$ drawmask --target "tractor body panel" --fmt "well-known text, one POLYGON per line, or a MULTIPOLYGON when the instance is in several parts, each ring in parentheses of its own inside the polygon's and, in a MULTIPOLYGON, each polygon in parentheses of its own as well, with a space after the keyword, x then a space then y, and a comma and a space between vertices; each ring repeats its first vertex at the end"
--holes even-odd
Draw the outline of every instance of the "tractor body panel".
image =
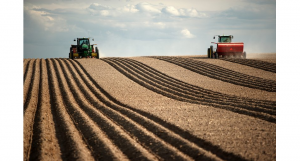
POLYGON ((216 51, 218 54, 218 55, 223 57, 228 56, 241 56, 243 55, 244 43, 242 42, 238 42, 234 43, 217 43, 217 47, 216 51))

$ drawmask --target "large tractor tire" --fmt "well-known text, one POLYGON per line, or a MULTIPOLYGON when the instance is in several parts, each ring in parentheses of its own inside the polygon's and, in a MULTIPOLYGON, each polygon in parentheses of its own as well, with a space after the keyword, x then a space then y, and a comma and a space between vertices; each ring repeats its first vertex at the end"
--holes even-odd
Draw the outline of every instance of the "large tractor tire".
POLYGON ((211 44, 210 49, 210 58, 213 58, 213 46, 211 44))
POLYGON ((207 57, 210 58, 210 48, 208 48, 207 53, 207 57))
POLYGON ((220 58, 219 57, 217 52, 214 53, 215 59, 216 59, 220 58))
POLYGON ((70 49, 69 58, 72 59, 73 59, 73 51, 71 47, 70 49))
POLYGON ((97 55, 96 58, 99 59, 100 57, 98 48, 96 46, 96 51, 97 55))

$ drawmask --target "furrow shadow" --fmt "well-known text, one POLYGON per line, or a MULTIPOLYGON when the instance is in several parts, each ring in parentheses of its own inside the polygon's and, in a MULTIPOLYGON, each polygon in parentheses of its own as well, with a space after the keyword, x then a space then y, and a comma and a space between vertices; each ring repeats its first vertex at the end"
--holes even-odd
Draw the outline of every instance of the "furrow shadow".
MULTIPOLYGON (((254 107, 261 108, 265 108, 266 113, 271 112, 276 109, 275 105, 277 104, 275 102, 249 99, 245 98, 241 98, 207 90, 206 89, 191 85, 183 82, 171 77, 167 76, 160 72, 146 65, 133 60, 123 58, 118 61, 119 60, 115 59, 113 60, 123 64, 127 62, 130 64, 125 65, 136 72, 142 75, 148 79, 153 81, 157 83, 172 89, 180 91, 186 94, 188 94, 194 96, 198 98, 204 98, 204 100, 210 99, 211 100, 216 101, 223 100, 222 103, 224 104, 238 106, 246 106, 245 108, 250 105, 251 107, 247 109, 252 109, 254 105, 254 107)), ((262 109, 261 112, 265 111, 262 109)), ((271 114, 273 113, 268 113, 271 114)))
MULTIPOLYGON (((61 150, 61 158, 64 160, 78 160, 83 159, 81 155, 80 154, 82 149, 78 149, 76 141, 73 137, 71 137, 73 131, 71 133, 69 126, 73 123, 67 122, 67 121, 62 112, 57 108, 61 108, 57 98, 56 91, 55 86, 54 88, 54 83, 58 83, 58 81, 55 81, 54 75, 58 74, 54 71, 53 63, 52 65, 52 60, 46 59, 48 78, 49 86, 51 109, 53 115, 53 119, 56 132, 56 137, 58 140, 59 146, 61 150)), ((83 142, 86 142, 82 137, 83 142)))
POLYGON ((176 62, 180 64, 184 64, 188 66, 193 67, 196 69, 201 65, 202 65, 201 68, 202 69, 208 72, 206 73, 208 74, 212 73, 212 77, 213 75, 217 75, 221 77, 220 78, 224 79, 224 75, 225 76, 229 77, 235 81, 239 81, 246 82, 246 84, 248 80, 251 80, 251 83, 254 83, 254 85, 259 86, 259 84, 262 84, 268 86, 268 85, 271 87, 270 85, 276 81, 261 78, 244 74, 242 73, 236 72, 232 70, 224 68, 219 66, 204 62, 200 61, 196 61, 192 59, 184 58, 180 58, 172 57, 170 58, 164 58, 175 62, 176 62), (258 84, 255 83, 258 82, 258 84))
POLYGON ((188 96, 186 95, 182 92, 175 91, 163 86, 159 85, 159 82, 151 82, 150 80, 141 78, 142 77, 137 74, 133 73, 127 73, 130 71, 127 71, 121 67, 119 65, 123 66, 121 64, 117 64, 111 60, 109 59, 104 59, 104 60, 120 72, 137 83, 155 92, 163 95, 170 98, 181 101, 197 104, 207 105, 228 110, 234 112, 251 116, 271 122, 275 122, 276 120, 274 116, 268 114, 255 111, 249 111, 248 109, 244 109, 239 107, 235 107, 230 105, 221 104, 223 103, 221 101, 217 103, 213 102, 213 100, 205 100, 205 99, 188 96))
MULTIPOLYGON (((73 94, 75 101, 80 107, 89 117, 91 119, 98 125, 97 128, 101 129, 112 142, 130 159, 147 160, 150 160, 141 153, 139 148, 135 144, 131 142, 134 139, 129 139, 117 128, 118 124, 115 125, 102 112, 99 113, 96 109, 100 109, 105 108, 100 104, 98 104, 93 101, 90 93, 83 88, 83 83, 79 81, 78 76, 70 69, 71 67, 65 62, 63 63, 67 66, 66 70, 64 66, 60 60, 59 62, 62 68, 63 72, 66 77, 75 81, 78 86, 78 90, 73 84, 75 83, 70 83, 70 89, 73 94), (71 72, 74 77, 74 79, 67 77, 67 70, 71 72), (87 100, 90 104, 86 103, 87 100)), ((106 149, 98 149, 105 146, 102 142, 102 145, 98 143, 99 148, 95 149, 95 153, 102 153, 106 149)), ((112 151, 104 153, 107 154, 106 159, 113 155, 112 151)), ((105 158, 98 156, 97 155, 96 159, 105 159, 105 158)), ((80 116, 76 116, 75 120, 80 120, 80 116)), ((65 100, 68 101, 67 97, 65 100)), ((93 141, 91 138, 91 143, 93 141)))
POLYGON ((24 84, 28 71, 31 60, 32 59, 28 60, 25 68, 25 72, 23 78, 23 84, 24 84))
POLYGON ((181 88, 186 89, 190 89, 194 91, 195 93, 200 92, 206 95, 213 95, 215 99, 216 98, 224 98, 225 95, 227 97, 225 98, 230 98, 231 101, 236 101, 234 100, 241 101, 247 101, 247 103, 255 103, 260 104, 263 108, 264 106, 267 108, 276 110, 276 102, 272 101, 263 100, 251 99, 240 97, 233 96, 210 90, 202 88, 198 86, 192 85, 169 76, 153 68, 135 60, 129 59, 122 59, 122 61, 126 61, 132 63, 130 64, 135 64, 137 68, 143 70, 143 72, 147 73, 147 74, 157 78, 160 78, 160 80, 166 83, 170 83, 178 85, 180 85, 181 88))
POLYGON ((42 69, 43 64, 42 66, 43 63, 41 59, 40 66, 40 77, 39 90, 37 107, 34 120, 33 129, 33 133, 31 146, 32 146, 30 153, 29 160, 41 160, 41 149, 42 149, 41 145, 41 141, 40 141, 42 138, 41 124, 43 120, 42 120, 41 108, 43 103, 42 100, 42 96, 43 96, 42 92, 44 92, 44 88, 49 88, 47 87, 42 86, 42 82, 45 81, 43 77, 44 72, 47 72, 42 69))
POLYGON ((27 108, 30 101, 31 97, 33 91, 32 90, 34 81, 33 81, 35 77, 36 69, 36 62, 37 60, 35 59, 33 64, 31 78, 29 79, 28 77, 27 81, 30 81, 29 87, 25 94, 25 100, 23 109, 23 113, 24 115, 27 108))
POLYGON ((249 66, 255 68, 260 69, 271 72, 276 73, 276 64, 274 63, 267 62, 258 60, 250 59, 237 59, 223 58, 225 59, 220 59, 222 60, 231 62, 243 65, 249 66))
POLYGON ((39 64, 40 65, 36 65, 35 68, 38 68, 34 70, 35 73, 33 79, 34 79, 32 84, 33 84, 30 90, 30 94, 29 94, 25 103, 24 112, 24 125, 23 130, 24 138, 23 136, 24 142, 24 153, 25 155, 24 160, 28 160, 30 155, 31 147, 32 149, 33 130, 35 122, 36 112, 38 107, 38 103, 40 100, 39 93, 40 95, 39 89, 41 85, 36 82, 42 83, 41 82, 41 68, 40 70, 41 64, 41 60, 39 64))
MULTIPOLYGON (((76 61, 70 61, 74 64, 72 65, 77 64, 86 76, 82 79, 89 79, 96 87, 109 101, 104 102, 108 106, 132 119, 134 121, 152 132, 166 141, 169 140, 168 142, 173 146, 180 150, 186 150, 174 142, 169 139, 173 139, 168 136, 168 133, 166 133, 162 129, 162 133, 153 129, 157 129, 157 125, 161 126, 166 129, 170 130, 182 138, 191 142, 222 159, 227 160, 246 160, 242 157, 234 154, 223 150, 218 146, 214 145, 211 143, 202 139, 196 137, 188 132, 183 130, 178 127, 163 120, 153 115, 138 109, 129 106, 124 104, 117 100, 108 93, 102 88, 97 83, 84 68, 79 62, 75 60, 76 61), (145 118, 151 120, 150 122, 145 120, 145 118)), ((187 149, 185 153, 190 155, 187 149)), ((82 74, 78 74, 82 77, 82 74)), ((75 70, 79 72, 78 69, 75 70)))
MULTIPOLYGON (((127 110, 123 107, 112 102, 108 99, 103 97, 102 94, 90 85, 89 81, 84 80, 96 97, 108 107, 106 108, 98 108, 102 112, 109 117, 114 121, 121 126, 127 131, 134 135, 139 141, 142 141, 141 144, 164 160, 182 160, 180 153, 176 152, 176 148, 182 151, 186 154, 195 159, 199 159, 210 160, 210 155, 206 156, 204 151, 200 150, 197 148, 193 148, 190 143, 187 143, 176 136, 170 137, 174 135, 166 130, 160 128, 156 125, 146 120, 142 116, 138 116, 127 110), (154 134, 155 136, 151 134, 149 136, 149 132, 154 134), (169 143, 173 148, 168 145, 169 143), (162 139, 162 141, 159 140, 162 139)), ((93 103, 91 100, 95 107, 99 107, 98 103, 93 103)), ((83 79, 87 79, 83 76, 83 74, 79 74, 83 79)), ((73 64, 78 73, 79 72, 75 65, 73 64)))
POLYGON ((159 57, 155 56, 157 57, 152 57, 150 58, 154 58, 168 62, 182 67, 197 73, 211 78, 234 84, 251 88, 263 90, 270 92, 276 92, 276 82, 271 80, 268 80, 257 77, 251 76, 237 72, 224 68, 218 66, 203 62, 196 61, 192 59, 183 58, 169 57, 159 57))

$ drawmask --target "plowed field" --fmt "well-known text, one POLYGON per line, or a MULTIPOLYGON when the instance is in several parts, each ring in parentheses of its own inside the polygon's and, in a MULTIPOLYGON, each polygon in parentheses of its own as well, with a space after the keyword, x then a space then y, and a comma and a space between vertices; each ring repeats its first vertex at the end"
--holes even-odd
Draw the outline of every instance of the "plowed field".
POLYGON ((167 57, 138 57, 134 58, 121 58, 81 59, 76 60, 66 59, 24 59, 24 82, 24 160, 276 160, 276 71, 274 71, 275 63, 260 65, 260 60, 254 60, 258 65, 252 65, 251 60, 246 62, 217 60, 197 58, 167 57), (257 72, 261 72, 265 76, 260 76, 257 72))

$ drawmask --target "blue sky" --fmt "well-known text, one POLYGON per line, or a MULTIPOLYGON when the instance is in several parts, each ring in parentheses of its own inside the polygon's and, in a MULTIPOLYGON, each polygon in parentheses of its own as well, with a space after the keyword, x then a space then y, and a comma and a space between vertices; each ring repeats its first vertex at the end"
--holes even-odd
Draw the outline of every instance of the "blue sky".
POLYGON ((276 52, 276 0, 212 0, 208 1, 196 0, 154 0, 150 1, 132 0, 100 0, 96 1, 92 0, 58 0, 54 1, 42 0, 24 0, 24 58, 45 58, 68 57, 70 44, 74 44, 73 39, 79 37, 93 37, 100 51, 100 57, 111 57, 116 56, 120 57, 137 56, 168 55, 205 55, 206 51, 213 39, 213 35, 228 34, 234 35, 234 42, 245 42, 245 51, 248 53, 265 53, 276 52))

